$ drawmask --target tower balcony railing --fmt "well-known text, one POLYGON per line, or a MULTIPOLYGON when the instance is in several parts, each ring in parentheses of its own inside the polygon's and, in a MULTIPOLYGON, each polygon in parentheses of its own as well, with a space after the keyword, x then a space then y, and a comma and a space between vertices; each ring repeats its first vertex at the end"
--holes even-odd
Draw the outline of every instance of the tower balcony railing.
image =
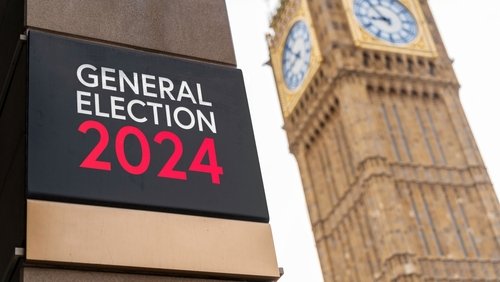
POLYGON ((360 71, 372 74, 377 74, 390 75, 396 77, 400 77, 417 78, 432 81, 456 81, 452 68, 444 67, 450 63, 442 60, 450 60, 447 58, 431 58, 372 50, 364 50, 348 45, 335 48, 333 60, 339 69, 355 71, 360 71))
POLYGON ((420 257, 419 261, 421 268, 422 277, 424 281, 498 281, 498 277, 500 277, 500 259, 478 259, 468 258, 458 259, 438 257, 420 257))
POLYGON ((455 167, 449 166, 424 165, 405 163, 401 163, 391 163, 390 168, 393 176, 396 181, 440 184, 458 186, 470 186, 481 183, 488 184, 491 182, 490 181, 485 168, 481 166, 455 167))

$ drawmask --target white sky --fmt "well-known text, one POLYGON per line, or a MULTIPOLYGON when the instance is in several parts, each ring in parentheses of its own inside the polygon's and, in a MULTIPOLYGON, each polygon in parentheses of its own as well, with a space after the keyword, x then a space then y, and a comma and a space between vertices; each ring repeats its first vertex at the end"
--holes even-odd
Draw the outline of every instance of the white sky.
MULTIPOLYGON (((268 29, 270 9, 276 5, 277 0, 226 0, 238 65, 243 72, 268 203, 279 266, 284 267, 285 273, 279 282, 320 282, 322 278, 306 207, 299 174, 295 159, 289 152, 285 133, 282 128, 283 122, 271 68, 263 65, 269 58, 264 35, 268 29)), ((500 83, 500 18, 497 13, 500 9, 500 1, 488 0, 429 0, 430 4, 450 57, 455 60, 454 67, 462 87, 460 92, 461 100, 485 163, 498 194, 500 190, 500 125, 500 91, 497 83, 500 83)))

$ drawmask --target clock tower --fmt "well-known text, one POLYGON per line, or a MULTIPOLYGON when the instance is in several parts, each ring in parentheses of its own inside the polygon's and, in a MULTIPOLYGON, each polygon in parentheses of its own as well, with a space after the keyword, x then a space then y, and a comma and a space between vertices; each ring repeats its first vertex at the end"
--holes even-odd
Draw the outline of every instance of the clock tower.
POLYGON ((269 49, 290 148, 299 165, 310 217, 325 281, 498 281, 500 277, 500 227, 499 204, 459 100, 459 85, 427 2, 423 0, 283 0, 271 23, 272 33, 268 35, 269 49))

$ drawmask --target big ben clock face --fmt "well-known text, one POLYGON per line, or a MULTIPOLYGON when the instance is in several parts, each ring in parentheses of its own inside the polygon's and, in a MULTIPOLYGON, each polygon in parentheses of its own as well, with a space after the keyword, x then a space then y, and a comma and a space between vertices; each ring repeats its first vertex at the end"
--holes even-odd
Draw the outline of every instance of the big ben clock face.
POLYGON ((408 9, 397 0, 354 0, 353 4, 354 12, 357 20, 364 29, 379 39, 392 44, 407 44, 415 40, 418 34, 418 27, 415 18, 408 9))
POLYGON ((395 52, 418 56, 433 57, 437 57, 437 52, 433 37, 429 29, 428 22, 421 7, 420 0, 342 0, 353 39, 354 43, 357 47, 382 51, 387 52, 395 52))
POLYGON ((282 73, 285 84, 289 90, 296 90, 303 83, 309 69, 311 58, 311 37, 308 28, 304 21, 298 20, 292 27, 289 32, 285 41, 282 57, 282 73))
POLYGON ((292 113, 318 71, 322 63, 323 58, 321 54, 320 45, 318 41, 308 5, 309 0, 290 1, 290 6, 286 5, 287 13, 286 21, 280 22, 280 30, 273 38, 269 37, 271 62, 275 76, 283 116, 286 118, 292 113))

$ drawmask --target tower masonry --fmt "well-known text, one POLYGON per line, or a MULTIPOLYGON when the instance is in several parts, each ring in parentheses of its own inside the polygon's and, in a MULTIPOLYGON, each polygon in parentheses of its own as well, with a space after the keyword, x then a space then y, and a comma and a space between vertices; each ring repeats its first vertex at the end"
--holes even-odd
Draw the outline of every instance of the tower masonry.
POLYGON ((426 0, 283 0, 272 20, 268 42, 274 73, 290 147, 298 162, 312 226, 325 281, 498 281, 500 277, 500 222, 498 201, 459 100, 459 84, 426 0))

